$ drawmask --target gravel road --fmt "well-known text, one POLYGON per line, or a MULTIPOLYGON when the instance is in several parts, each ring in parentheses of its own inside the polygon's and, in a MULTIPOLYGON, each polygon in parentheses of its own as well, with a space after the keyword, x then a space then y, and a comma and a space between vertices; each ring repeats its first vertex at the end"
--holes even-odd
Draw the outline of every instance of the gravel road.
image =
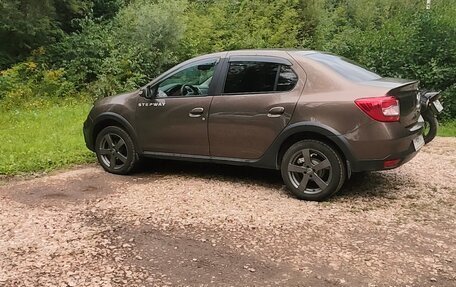
POLYGON ((103 172, 97 165, 87 166, 30 179, 2 179, 0 186, 0 286, 228 286, 456 286, 456 138, 437 138, 409 163, 397 170, 356 175, 348 182, 341 193, 327 202, 317 203, 296 200, 284 189, 279 172, 247 168, 165 161, 148 161, 138 174, 131 176, 116 176, 103 172))

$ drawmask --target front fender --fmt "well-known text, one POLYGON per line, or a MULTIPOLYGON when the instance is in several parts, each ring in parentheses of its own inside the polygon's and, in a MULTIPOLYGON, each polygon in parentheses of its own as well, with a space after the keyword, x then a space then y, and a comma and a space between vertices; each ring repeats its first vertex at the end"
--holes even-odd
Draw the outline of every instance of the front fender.
POLYGON ((105 127, 111 125, 116 125, 124 129, 131 137, 136 149, 138 153, 142 153, 142 149, 140 147, 138 140, 137 134, 134 128, 130 122, 122 116, 116 113, 110 112, 103 112, 96 117, 93 121, 93 126, 91 134, 92 134, 92 142, 94 142, 98 133, 105 127))

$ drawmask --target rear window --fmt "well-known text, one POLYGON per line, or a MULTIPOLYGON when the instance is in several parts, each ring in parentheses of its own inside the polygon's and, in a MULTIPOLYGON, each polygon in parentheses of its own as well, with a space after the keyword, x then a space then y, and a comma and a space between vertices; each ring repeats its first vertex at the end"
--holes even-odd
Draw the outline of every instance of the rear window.
POLYGON ((352 61, 345 58, 333 55, 320 53, 316 53, 314 54, 306 54, 305 56, 323 64, 329 67, 336 72, 345 78, 349 80, 358 82, 375 80, 381 78, 381 76, 367 69, 352 61))

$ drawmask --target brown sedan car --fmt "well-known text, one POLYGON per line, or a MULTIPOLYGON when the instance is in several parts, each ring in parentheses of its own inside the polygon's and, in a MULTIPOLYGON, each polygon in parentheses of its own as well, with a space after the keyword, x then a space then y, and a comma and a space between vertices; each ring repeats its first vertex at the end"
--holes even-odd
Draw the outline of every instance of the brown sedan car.
POLYGON ((107 171, 118 174, 130 173, 140 157, 167 158, 244 165, 281 170, 284 183, 299 198, 309 200, 322 200, 337 192, 352 172, 392 169, 410 160, 424 144, 422 133, 423 122, 420 116, 418 81, 384 78, 346 59, 332 54, 311 51, 243 50, 206 55, 189 60, 169 70, 144 87, 134 92, 102 99, 95 104, 84 124, 84 133, 87 147, 96 153, 101 166, 107 171))

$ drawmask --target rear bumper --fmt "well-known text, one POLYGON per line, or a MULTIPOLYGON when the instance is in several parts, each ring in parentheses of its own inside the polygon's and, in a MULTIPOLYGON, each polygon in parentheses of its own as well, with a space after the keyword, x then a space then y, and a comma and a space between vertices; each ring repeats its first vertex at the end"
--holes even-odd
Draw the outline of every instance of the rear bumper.
POLYGON ((344 136, 349 143, 353 157, 349 159, 350 167, 353 172, 386 170, 396 168, 411 160, 418 152, 414 148, 413 140, 422 134, 422 129, 425 123, 420 116, 420 120, 413 126, 408 128, 401 127, 399 123, 394 124, 386 123, 376 123, 372 126, 368 127, 365 134, 358 134, 356 140, 348 138, 344 136), (393 160, 398 160, 398 163, 391 167, 385 167, 385 161, 390 161, 393 160))
POLYGON ((416 156, 418 152, 413 147, 409 150, 405 151, 401 153, 390 155, 389 157, 382 160, 366 160, 354 161, 350 162, 351 171, 355 172, 368 171, 372 171, 387 170, 396 168, 406 163, 412 159, 416 156), (393 167, 385 168, 384 165, 385 161, 392 160, 396 160, 394 159, 399 159, 399 163, 393 167))

